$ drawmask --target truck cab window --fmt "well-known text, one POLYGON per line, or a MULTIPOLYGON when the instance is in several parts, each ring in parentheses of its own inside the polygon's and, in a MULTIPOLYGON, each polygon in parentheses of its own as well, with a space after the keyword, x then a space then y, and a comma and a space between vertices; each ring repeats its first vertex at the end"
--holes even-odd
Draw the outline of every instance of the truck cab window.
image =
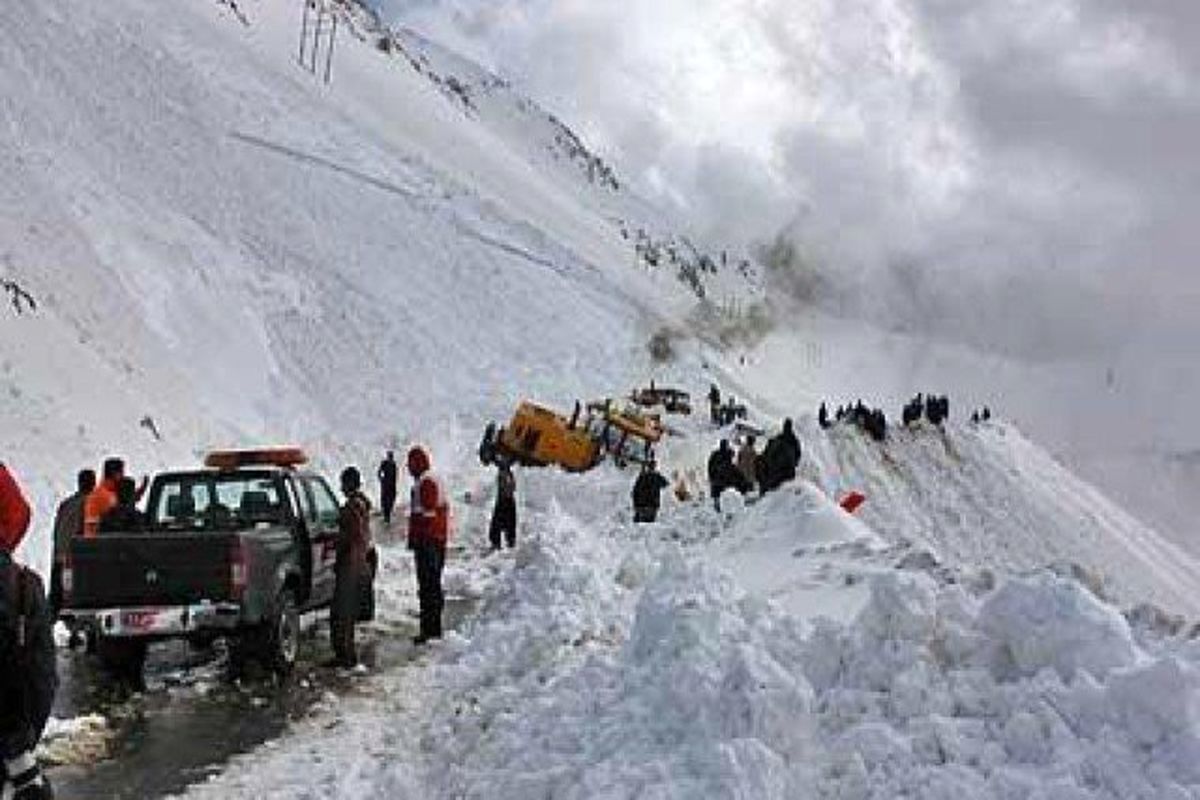
POLYGON ((339 507, 336 499, 326 483, 321 478, 308 478, 306 483, 311 495, 318 522, 323 526, 336 526, 338 519, 339 507))

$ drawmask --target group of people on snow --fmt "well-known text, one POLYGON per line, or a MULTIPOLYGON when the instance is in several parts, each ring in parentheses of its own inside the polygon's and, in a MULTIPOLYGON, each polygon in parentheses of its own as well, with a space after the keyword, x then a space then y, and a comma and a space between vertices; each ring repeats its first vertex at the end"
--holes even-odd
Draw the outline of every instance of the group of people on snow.
POLYGON ((972 424, 978 424, 982 422, 987 422, 991 420, 992 416, 991 410, 988 406, 984 406, 981 410, 972 411, 971 420, 972 424))
POLYGON ((720 511, 720 496, 731 488, 744 496, 756 490, 764 495, 795 479, 802 454, 800 442, 794 431, 793 421, 789 418, 784 421, 781 431, 769 440, 761 453, 756 450, 757 437, 752 434, 747 435, 736 455, 728 439, 723 439, 709 457, 707 467, 709 485, 715 508, 720 511))
POLYGON ((940 426, 949 419, 950 405, 948 397, 944 395, 940 396, 919 393, 906 404, 902 412, 902 420, 906 427, 918 422, 923 416, 930 423, 936 426, 940 426))
POLYGON ((838 407, 832 420, 830 418, 828 408, 823 400, 818 409, 818 424, 823 429, 828 429, 839 423, 853 424, 868 434, 876 441, 885 441, 887 433, 887 418, 882 409, 876 408, 872 409, 868 407, 860 399, 853 403, 838 407))
POLYGON ((718 427, 724 427, 732 424, 738 420, 747 418, 748 410, 744 404, 738 403, 735 397, 729 395, 722 403, 722 395, 720 390, 715 384, 711 384, 708 396, 710 411, 710 417, 712 424, 718 427))

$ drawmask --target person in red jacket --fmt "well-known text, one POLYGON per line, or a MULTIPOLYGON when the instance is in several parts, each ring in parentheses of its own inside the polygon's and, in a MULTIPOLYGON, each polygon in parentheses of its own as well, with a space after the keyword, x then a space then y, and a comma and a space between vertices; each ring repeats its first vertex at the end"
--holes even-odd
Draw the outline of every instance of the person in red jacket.
POLYGON ((28 530, 32 511, 6 466, 0 463, 0 795, 18 800, 46 800, 52 797, 52 790, 35 757, 35 750, 48 720, 57 686, 54 643, 52 633, 53 620, 46 601, 43 583, 37 574, 13 561, 13 554, 28 530))
POLYGON ((413 642, 418 645, 442 637, 442 617, 444 598, 441 582, 449 533, 449 502, 442 483, 432 471, 429 454, 420 446, 411 448, 407 457, 407 468, 413 480, 409 518, 408 545, 414 553, 416 568, 420 609, 420 630, 413 642))

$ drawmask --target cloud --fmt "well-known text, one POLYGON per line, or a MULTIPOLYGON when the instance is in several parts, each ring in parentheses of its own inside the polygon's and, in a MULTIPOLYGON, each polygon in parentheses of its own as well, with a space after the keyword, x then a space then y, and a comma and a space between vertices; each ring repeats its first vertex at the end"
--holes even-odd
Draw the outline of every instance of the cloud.
POLYGON ((1199 138, 1200 6, 1168 0, 742 0, 666 0, 599 3, 591 0, 382 0, 388 15, 429 33, 507 75, 573 123, 645 191, 679 207, 715 238, 763 241, 784 230, 843 287, 841 300, 902 325, 920 324, 999 348, 1034 353, 1052 341, 1062 350, 1113 349, 1132 337, 1173 341, 1192 328, 1200 278, 1191 264, 1199 242, 1191 217, 1200 193, 1200 161, 1192 153, 1199 138), (1113 329, 1117 319, 1135 330, 1113 329))

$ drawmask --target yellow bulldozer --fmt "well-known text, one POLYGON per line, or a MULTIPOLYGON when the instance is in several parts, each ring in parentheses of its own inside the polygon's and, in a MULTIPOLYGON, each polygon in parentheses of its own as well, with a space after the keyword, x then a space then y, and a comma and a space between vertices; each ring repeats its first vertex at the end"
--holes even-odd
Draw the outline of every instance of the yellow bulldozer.
POLYGON ((479 451, 480 461, 487 465, 503 460, 526 466, 542 466, 557 465, 570 472, 584 472, 594 467, 608 455, 619 465, 645 462, 653 458, 653 449, 663 435, 663 428, 656 417, 627 408, 618 407, 610 401, 590 403, 584 409, 578 402, 570 417, 526 400, 520 403, 507 427, 499 427, 494 422, 487 425, 479 451))

